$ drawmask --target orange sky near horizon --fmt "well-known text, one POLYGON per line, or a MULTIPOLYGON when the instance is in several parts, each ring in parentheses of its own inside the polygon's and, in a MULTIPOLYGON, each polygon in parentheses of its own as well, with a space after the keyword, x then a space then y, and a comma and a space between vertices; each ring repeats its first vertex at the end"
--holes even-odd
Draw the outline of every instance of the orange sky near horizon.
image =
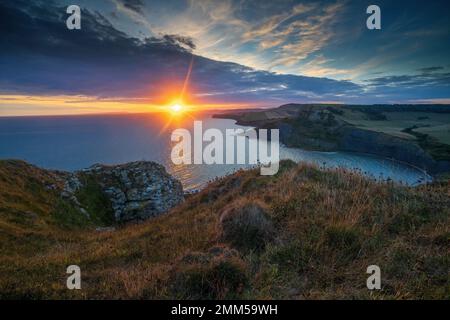
POLYGON ((104 114, 102 113, 135 113, 158 112, 170 112, 172 105, 176 103, 183 105, 183 109, 190 112, 210 110, 233 109, 257 107, 256 105, 245 103, 211 103, 204 101, 193 101, 193 99, 186 100, 178 98, 172 94, 165 94, 156 101, 151 99, 146 98, 124 99, 120 98, 114 99, 100 99, 96 97, 80 96, 44 96, 22 95, 0 95, 0 116, 38 116, 61 115, 104 114))

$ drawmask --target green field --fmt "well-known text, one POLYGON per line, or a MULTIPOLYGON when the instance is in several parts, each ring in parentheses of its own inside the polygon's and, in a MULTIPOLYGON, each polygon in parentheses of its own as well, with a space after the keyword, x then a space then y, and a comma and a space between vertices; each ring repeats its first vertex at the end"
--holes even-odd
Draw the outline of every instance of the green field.
POLYGON ((385 133, 402 138, 416 140, 416 137, 403 131, 407 128, 418 127, 415 131, 429 135, 438 140, 438 142, 450 145, 450 114, 440 113, 408 112, 385 112, 381 113, 385 116, 385 120, 373 120, 364 112, 354 110, 344 109, 344 114, 339 117, 343 120, 356 126, 366 129, 385 133))
POLYGON ((450 121, 446 124, 439 125, 427 127, 422 127, 415 130, 416 131, 422 133, 427 134, 437 139, 442 143, 444 143, 450 145, 450 121))

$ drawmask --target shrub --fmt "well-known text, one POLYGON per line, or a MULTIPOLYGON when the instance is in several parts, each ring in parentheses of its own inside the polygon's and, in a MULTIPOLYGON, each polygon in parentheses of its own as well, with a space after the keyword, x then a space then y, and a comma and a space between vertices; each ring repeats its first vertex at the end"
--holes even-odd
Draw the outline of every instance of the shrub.
POLYGON ((232 247, 246 251, 259 251, 265 248, 266 244, 270 242, 274 236, 274 231, 273 224, 266 212, 262 204, 255 202, 238 201, 225 209, 220 216, 219 226, 220 230, 220 234, 219 239, 224 242, 229 243, 232 247))

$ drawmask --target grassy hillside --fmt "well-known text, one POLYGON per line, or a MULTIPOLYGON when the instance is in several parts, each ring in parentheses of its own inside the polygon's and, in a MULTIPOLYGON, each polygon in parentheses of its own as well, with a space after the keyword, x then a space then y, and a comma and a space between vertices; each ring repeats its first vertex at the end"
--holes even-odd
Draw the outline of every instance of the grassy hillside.
MULTIPOLYGON (((314 299, 331 298, 406 299, 417 298, 450 299, 449 271, 450 267, 450 194, 448 182, 414 188, 370 181, 356 174, 342 170, 323 171, 311 166, 284 161, 277 176, 259 176, 259 170, 242 171, 214 182, 201 192, 192 196, 167 214, 140 224, 117 226, 115 231, 97 232, 95 227, 106 223, 90 211, 90 219, 59 198, 60 179, 57 175, 17 161, 0 161, 0 298, 126 298, 201 298, 314 299), (382 273, 382 290, 372 292, 366 289, 366 267, 373 264, 380 266, 382 273), (80 265, 82 274, 82 290, 66 290, 66 267, 72 264, 80 265)), ((107 205, 92 198, 95 191, 95 182, 89 200, 96 203, 95 209, 107 213, 107 205)))

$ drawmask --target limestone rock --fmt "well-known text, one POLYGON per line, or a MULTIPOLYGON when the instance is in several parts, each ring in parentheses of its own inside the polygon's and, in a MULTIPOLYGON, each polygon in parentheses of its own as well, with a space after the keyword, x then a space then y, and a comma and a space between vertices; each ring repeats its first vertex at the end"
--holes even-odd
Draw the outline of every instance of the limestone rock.
POLYGON ((163 166, 153 162, 141 161, 117 165, 103 165, 97 164, 81 171, 71 174, 66 180, 65 186, 62 196, 74 200, 73 202, 79 206, 79 202, 76 199, 75 194, 77 190, 83 187, 81 176, 88 176, 93 178, 100 186, 103 192, 109 199, 114 212, 116 221, 121 222, 136 220, 143 220, 160 215, 166 212, 171 208, 183 201, 183 191, 181 183, 166 172, 163 166))

